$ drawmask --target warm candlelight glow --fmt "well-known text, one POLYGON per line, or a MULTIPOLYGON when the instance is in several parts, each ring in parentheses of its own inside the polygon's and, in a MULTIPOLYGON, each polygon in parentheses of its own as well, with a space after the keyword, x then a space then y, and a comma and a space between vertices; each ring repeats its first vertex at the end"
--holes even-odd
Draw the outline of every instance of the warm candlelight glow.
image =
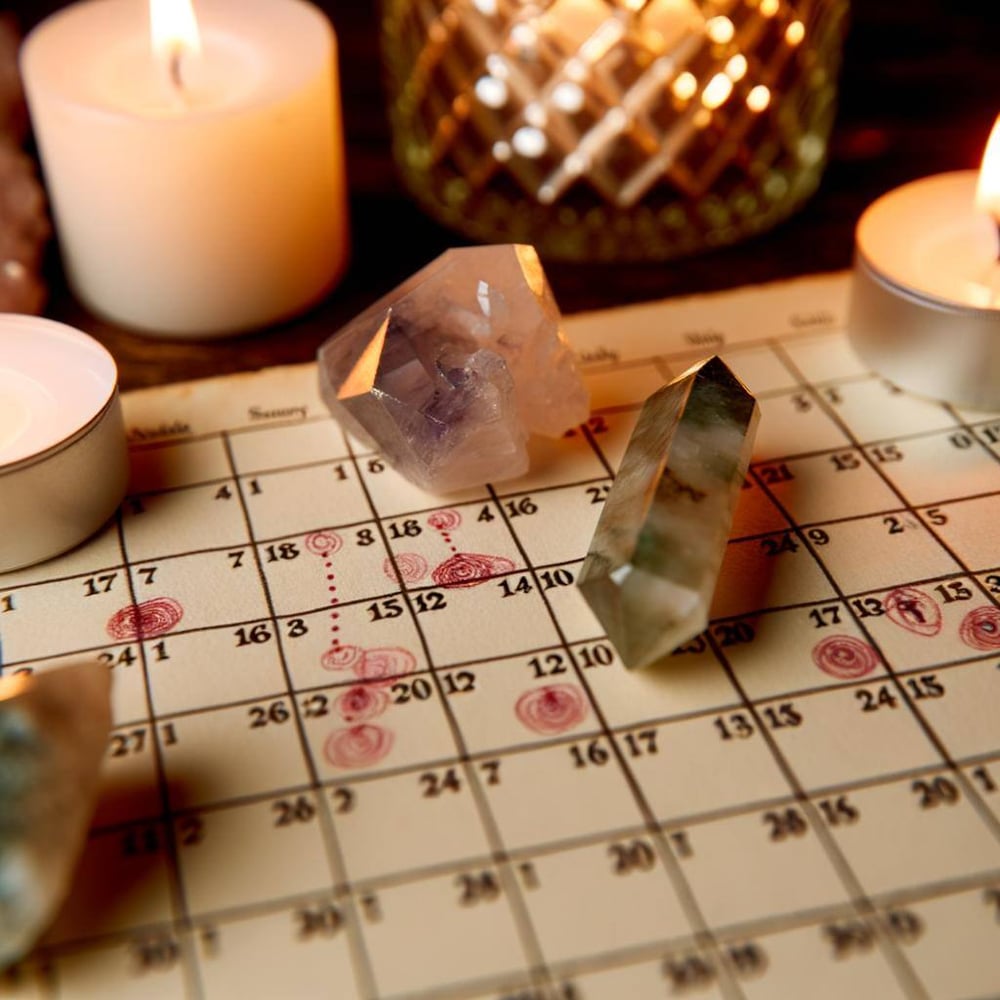
POLYGON ((747 107, 754 112, 762 112, 768 107, 771 97, 769 88, 765 85, 760 84, 753 87, 747 95, 746 100, 747 107))
POLYGON ((805 28, 804 23, 798 20, 794 20, 788 24, 785 33, 785 40, 789 45, 794 47, 801 43, 805 35, 805 28))
POLYGON ((722 105, 729 97, 732 91, 732 80, 723 73, 717 73, 709 80, 702 93, 702 103, 706 108, 714 109, 722 105))
POLYGON ((201 53, 200 35, 191 0, 149 0, 151 41, 153 53, 168 64, 170 74, 175 85, 180 87, 180 61, 185 55, 201 53))
POLYGON ((672 90, 675 96, 681 100, 687 100, 694 96, 698 88, 697 80, 692 73, 688 71, 684 71, 675 78, 672 86, 672 90))
POLYGON ((706 22, 706 32, 713 42, 723 44, 731 41, 734 36, 735 30, 733 23, 729 18, 721 15, 713 17, 706 22))
POLYGON ((975 197, 975 205, 978 211, 990 214, 1000 223, 1000 115, 998 115, 986 146, 978 178, 975 197))
POLYGON ((20 675, 16 674, 0 679, 0 701, 5 701, 22 695, 27 689, 30 683, 30 675, 26 674, 20 675))

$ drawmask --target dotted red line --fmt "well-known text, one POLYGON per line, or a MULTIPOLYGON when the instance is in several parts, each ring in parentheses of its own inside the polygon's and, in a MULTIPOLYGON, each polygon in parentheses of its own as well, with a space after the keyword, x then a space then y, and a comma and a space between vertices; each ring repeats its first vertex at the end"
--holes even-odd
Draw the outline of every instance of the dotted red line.
MULTIPOLYGON (((331 610, 331 619, 332 647, 335 649, 340 646, 340 640, 338 635, 340 628, 338 621, 340 617, 338 610, 331 610)), ((327 580, 330 581, 328 589, 331 594, 330 602, 331 607, 335 608, 339 603, 339 598, 336 596, 337 588, 334 582, 336 575, 332 572, 327 572, 327 580)), ((326 559, 325 566, 328 570, 332 570, 332 561, 326 559)))

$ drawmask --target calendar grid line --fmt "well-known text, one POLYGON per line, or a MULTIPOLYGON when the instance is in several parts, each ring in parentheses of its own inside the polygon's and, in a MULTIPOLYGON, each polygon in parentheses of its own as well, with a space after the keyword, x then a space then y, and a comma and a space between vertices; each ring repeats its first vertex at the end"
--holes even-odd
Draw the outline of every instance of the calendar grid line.
MULTIPOLYGON (((697 940, 715 958, 723 991, 729 997, 744 997, 743 991, 723 961, 714 936, 706 921, 696 897, 675 856, 673 850, 662 835, 646 796, 641 789, 618 744, 612 737, 606 717, 571 649, 562 626, 554 613, 522 541, 499 500, 494 496, 495 503, 508 530, 529 570, 551 623, 560 639, 560 644, 569 660, 578 683, 585 693, 605 738, 610 745, 619 768, 657 846, 657 852, 697 940)), ((603 454, 601 459, 606 468, 609 464, 596 440, 591 435, 587 440, 594 451, 603 454)))
MULTIPOLYGON (((170 895, 173 913, 172 926, 179 939, 179 946, 183 954, 185 995, 195 1000, 202 1000, 204 989, 193 954, 193 946, 188 900, 178 862, 178 847, 172 824, 167 821, 162 826, 164 847, 166 852, 170 895)), ((145 649, 140 648, 139 663, 142 672, 145 703, 152 738, 150 742, 153 758, 159 807, 164 818, 169 815, 170 795, 160 737, 148 662, 145 649)), ((138 601, 120 512, 115 515, 115 524, 124 575, 131 606, 138 606, 138 601)))
MULTIPOLYGON (((761 606, 734 614, 713 616, 712 622, 724 622, 770 615, 791 610, 812 608, 830 601, 810 600, 761 606)), ((1000 565, 992 565, 982 569, 972 570, 960 566, 956 572, 942 573, 907 580, 907 585, 918 586, 953 580, 957 575, 975 579, 1000 572, 1000 565)), ((189 636, 254 624, 260 618, 240 618, 218 624, 172 629, 171 636, 189 636)), ((126 568, 120 563, 90 572, 19 585, 18 591, 43 587, 55 582, 69 582, 111 570, 120 571, 126 568)), ((324 605, 317 605, 276 614, 275 621, 286 621, 294 618, 321 614, 329 609, 324 605)), ((342 602, 341 607, 357 607, 398 592, 390 587, 384 590, 373 591, 362 597, 342 602)), ((107 644, 80 647, 60 652, 60 657, 95 653, 110 646, 129 645, 119 642, 107 644)), ((732 538, 729 544, 737 544, 785 535, 788 529, 732 538)), ((888 589, 884 587, 842 591, 843 596, 834 599, 845 602, 888 589)), ((556 562, 538 564, 535 568, 541 571, 582 564, 582 557, 556 562)), ((224 551, 233 546, 223 546, 218 548, 172 553, 166 560, 224 551)), ((526 566, 490 575, 484 582, 498 581, 524 574, 526 566)), ((855 518, 810 522, 799 526, 804 529, 865 519, 871 515, 855 518)), ((23 660, 9 659, 0 663, 0 670, 36 662, 47 657, 32 657, 23 660)), ((447 664, 443 669, 488 662, 494 658, 482 657, 447 664)), ((436 589, 437 585, 409 587, 410 594, 436 589)), ((576 644, 602 640, 602 634, 595 634, 585 639, 575 640, 576 644)), ((137 568, 155 561, 163 562, 164 557, 136 561, 137 568)), ((546 646, 523 650, 524 656, 550 647, 546 646)), ((996 603, 995 596, 987 589, 991 603, 996 603)), ((281 538, 298 538, 302 535, 288 535, 281 538)), ((875 516, 893 511, 878 511, 875 516)), ((943 667, 948 661, 943 661, 936 666, 943 667)))
MULTIPOLYGON (((954 424, 889 436, 859 439, 853 448, 867 448, 897 442, 909 442, 964 430, 995 458, 997 453, 979 438, 977 431, 997 425, 996 417, 986 417, 979 421, 965 421, 952 408, 947 410, 954 424)), ((347 462, 350 456, 344 451, 320 460, 311 460, 287 465, 278 470, 267 466, 242 468, 235 474, 240 478, 252 478, 256 476, 320 468, 347 462)), ((177 486, 160 486, 136 491, 129 496, 135 498, 166 495, 188 489, 225 485, 227 476, 213 476, 189 481, 177 486)), ((202 434, 171 439, 151 445, 131 445, 133 450, 149 450, 193 443, 207 443, 219 439, 221 432, 209 431, 202 434)), ((630 403, 604 405, 593 409, 592 417, 611 416, 636 412, 642 407, 642 399, 630 403)), ((870 375, 844 380, 833 379, 824 381, 822 385, 835 387, 874 381, 870 375)), ((669 355, 656 354, 642 360, 641 367, 669 365, 669 355)), ((787 396, 792 387, 771 390, 757 394, 757 399, 768 400, 787 396)), ((810 451, 796 452, 786 457, 807 458, 841 450, 828 447, 810 451)), ((312 423, 334 423, 329 416, 320 416, 288 425, 295 426, 312 423)), ((264 428, 246 428, 227 431, 229 435, 252 434, 264 428)), ((356 455, 358 459, 379 457, 375 451, 364 450, 356 455)), ((773 464, 774 459, 764 459, 752 463, 759 466, 773 464)), ((463 503, 483 502, 485 497, 463 499, 463 503)), ((500 496, 509 494, 500 490, 500 496)))
MULTIPOLYGON (((257 479, 265 475, 280 475, 289 471, 326 468, 332 464, 343 464, 351 459, 349 455, 299 464, 293 468, 255 470, 235 473, 232 477, 222 477, 175 486, 135 492, 130 496, 129 500, 171 495, 205 487, 226 485, 234 479, 257 479)), ((601 482, 605 476, 593 476, 549 486, 529 486, 511 490, 500 490, 496 493, 501 499, 518 497, 526 493, 544 494, 601 482)), ((488 503, 491 498, 486 494, 481 495, 469 494, 458 501, 460 506, 473 506, 488 503)), ((262 545, 296 537, 301 533, 291 532, 278 535, 260 537, 255 544, 262 545)), ((338 522, 336 526, 342 530, 357 528, 371 522, 372 518, 348 522, 338 522)), ((406 510, 406 516, 426 515, 438 509, 439 505, 406 510)), ((171 556, 223 550, 226 546, 213 547, 180 553, 171 552, 171 556)), ((221 435, 209 435, 210 439, 221 439, 221 435)), ((400 514, 386 519, 393 520, 404 515, 400 514)), ((358 471, 359 480, 364 478, 358 471)))
MULTIPOLYGON (((992 653, 984 653, 953 659, 928 662, 916 667, 894 671, 900 678, 963 667, 992 660, 992 653)), ((830 604, 829 599, 757 609, 733 615, 713 617, 712 624, 762 618, 791 610, 802 610, 830 604)), ((256 695, 188 709, 176 709, 163 714, 164 719, 177 719, 204 714, 226 708, 248 707, 270 696, 256 695)), ((800 697, 841 689, 864 686, 873 682, 869 679, 795 687, 788 692, 800 697)), ((721 702, 718 707, 662 716, 650 716, 645 722, 661 724, 701 717, 738 704, 721 702)), ((227 623, 223 625, 186 630, 178 629, 171 634, 178 636, 190 636, 208 632, 229 630, 234 626, 248 626, 260 620, 255 618, 227 623)), ((300 695, 347 687, 357 682, 329 680, 322 683, 297 686, 296 691, 300 695)), ((490 666, 494 661, 492 657, 457 661, 434 669, 449 672, 468 667, 490 666)), ((59 660, 94 654, 107 646, 91 646, 59 653, 59 660)), ((16 670, 51 659, 46 657, 21 660, 12 660, 3 664, 3 670, 16 670)), ((556 648, 551 644, 522 650, 514 655, 520 657, 530 657, 556 648)), ((128 728, 146 721, 144 716, 137 716, 116 721, 115 729, 128 728)), ((604 634, 595 634, 574 641, 574 645, 581 646, 601 641, 604 634)), ((831 598, 839 604, 874 592, 867 590, 847 594, 842 598, 831 598)), ((278 621, 323 612, 321 607, 313 610, 278 616, 278 621)), ((953 573, 910 582, 916 584, 953 580, 953 573)), ((997 572, 999 568, 992 568, 972 575, 987 575, 997 572)), ((362 604, 371 598, 364 598, 354 602, 345 602, 343 606, 362 604)), ((512 746, 501 748, 501 752, 515 752, 512 746)), ((429 669, 416 671, 418 675, 431 673, 429 669)))
MULTIPOLYGON (((325 779, 318 789, 308 782, 273 789, 264 794, 248 795, 187 806, 173 806, 169 814, 176 820, 244 806, 264 803, 310 791, 332 790, 344 783, 341 778, 325 779)), ((785 794, 747 800, 741 804, 696 812, 674 814, 668 819, 654 819, 664 833, 727 818, 755 814, 769 807, 797 801, 796 793, 790 791, 785 794)), ((814 800, 866 789, 871 789, 897 784, 901 781, 950 770, 946 764, 938 762, 831 784, 803 786, 803 795, 814 800)), ((633 824, 603 829, 596 833, 548 841, 541 841, 517 848, 506 848, 505 853, 510 858, 549 852, 623 836, 646 828, 633 824)), ((455 761, 450 757, 443 757, 416 765, 358 775, 352 779, 352 784, 361 785, 391 777, 410 775, 444 766, 455 761)), ((96 838, 154 824, 163 820, 163 813, 150 813, 114 823, 95 826, 91 832, 96 838)), ((520 753, 532 753, 539 749, 556 749, 573 745, 578 739, 527 748, 505 748, 468 754, 468 763, 475 764, 520 753)), ((1000 761, 1000 753, 993 752, 957 758, 956 764, 960 769, 1000 761)), ((673 720, 661 721, 651 720, 643 727, 670 725, 673 720)), ((743 707, 743 701, 737 701, 719 710, 743 707)), ((611 736, 622 735, 623 729, 609 729, 611 736)))
MULTIPOLYGON (((881 657, 884 667, 892 679, 901 698, 951 771, 981 819, 1000 842, 1000 819, 991 811, 974 786, 955 763, 943 740, 896 674, 893 665, 873 637, 870 630, 848 602, 848 610, 855 619, 855 623, 881 657)), ((933 525, 925 525, 928 531, 963 571, 964 575, 978 587, 983 597, 993 605, 998 606, 988 590, 935 531, 933 525)), ((878 465, 865 453, 872 470, 879 475, 913 514, 918 515, 905 496, 878 465)), ((843 597, 838 583, 806 536, 800 531, 800 537, 828 578, 835 591, 843 597)), ((829 417, 841 425, 841 430, 853 441, 853 433, 828 406, 812 386, 807 389, 827 412, 829 417)), ((775 345, 775 352, 797 379, 804 381, 803 376, 781 345, 775 345)), ((773 503, 784 509, 776 497, 768 490, 773 503)), ((768 489, 762 482, 761 488, 768 489)))
POLYGON ((624 359, 617 357, 610 361, 581 361, 580 367, 584 376, 599 374, 615 374, 648 364, 651 357, 661 357, 665 360, 688 366, 714 353, 729 355, 735 353, 747 353, 770 347, 775 340, 796 342, 836 336, 839 329, 832 327, 816 327, 806 330, 800 330, 777 327, 774 332, 760 337, 741 337, 736 340, 716 345, 721 351, 709 350, 707 346, 686 344, 668 352, 658 351, 649 355, 639 354, 624 359))
POLYGON ((410 600, 405 575, 401 572, 381 517, 368 488, 361 477, 356 458, 351 452, 361 487, 388 556, 392 563, 396 578, 435 685, 437 696, 445 715, 456 754, 453 760, 461 766, 474 796, 478 814, 489 842, 493 858, 506 890, 506 894, 524 952, 529 961, 532 981, 543 986, 551 984, 551 974, 545 961, 535 928, 528 914, 516 876, 510 869, 505 846, 476 774, 469 766, 467 749, 461 731, 436 672, 429 643, 410 600))
MULTIPOLYGON (((736 622, 741 620, 762 618, 791 611, 804 610, 834 603, 842 604, 893 589, 889 587, 869 588, 864 590, 843 592, 843 596, 836 595, 829 598, 798 603, 779 604, 757 607, 734 614, 712 617, 712 623, 736 622)), ((999 570, 992 568, 974 572, 955 572, 936 575, 922 580, 906 580, 907 585, 916 586, 941 582, 953 581, 958 577, 974 577, 994 574, 999 570)), ((918 670, 931 669, 941 669, 956 661, 950 659, 935 662, 927 667, 913 668, 918 670)), ((975 658, 962 656, 961 661, 975 658)))
MULTIPOLYGON (((722 702, 707 708, 663 716, 649 716, 640 721, 609 727, 608 732, 613 735, 619 735, 650 726, 668 726, 712 717, 742 705, 738 699, 731 702, 722 702)), ((488 760, 497 756, 507 756, 570 745, 579 740, 580 734, 569 737, 557 737, 528 745, 510 744, 467 753, 463 759, 473 762, 488 760)), ((878 677, 796 689, 780 694, 762 696, 756 699, 758 704, 777 702, 791 694, 798 698, 830 693, 837 690, 850 691, 868 687, 879 681, 878 677)), ((934 765, 885 772, 882 779, 865 779, 825 786, 809 794, 827 793, 852 787, 864 787, 894 781, 903 776, 935 770, 947 765, 934 765)), ((260 696, 243 700, 217 703, 210 706, 166 713, 159 717, 159 721, 175 721, 188 717, 209 714, 220 709, 247 707, 260 703, 260 696)), ((954 662, 944 662, 896 672, 899 678, 964 667, 993 660, 990 654, 954 662)), ((426 761, 416 766, 406 766, 360 775, 353 780, 361 783, 389 776, 410 773, 425 768, 441 767, 453 758, 447 757, 426 761)), ((351 682, 296 688, 297 695, 349 686, 351 682)), ((219 807, 224 808, 259 800, 261 796, 243 796, 220 800, 219 807)), ((314 786, 306 784, 275 789, 272 798, 307 790, 314 786)), ((997 755, 988 753, 956 758, 957 765, 992 759, 997 755)), ((143 716, 117 723, 114 731, 133 728, 149 721, 143 716)), ((173 815, 178 816, 206 810, 212 807, 173 808, 173 815)), ((527 651, 522 655, 543 652, 552 646, 527 651)), ((95 833, 117 828, 117 824, 110 827, 96 827, 95 833)), ((276 691, 264 698, 281 697, 282 692, 276 691)), ((451 670, 468 664, 459 664, 445 669, 451 670)), ((153 814, 141 820, 155 819, 153 814)), ((469 661, 478 665, 483 661, 469 661)), ((419 672, 430 674, 431 670, 419 672)))
MULTIPOLYGON (((978 792, 968 780, 925 715, 917 706, 888 658, 862 618, 844 597, 834 576, 801 531, 797 530, 800 539, 824 573, 840 599, 846 606, 855 624, 878 655, 887 674, 902 700, 946 766, 962 787, 967 798, 971 801, 982 821, 989 827, 995 838, 1000 839, 1000 820, 982 800, 978 792)), ((771 501, 781 508, 780 501, 771 495, 771 501)), ((764 482, 759 482, 760 487, 770 493, 764 482)), ((966 571, 965 575, 975 580, 974 576, 966 571)))
MULTIPOLYGON (((842 335, 840 311, 823 284, 823 298, 755 291, 752 306, 713 313, 713 296, 689 311, 614 327, 616 360, 582 365, 595 393, 594 417, 544 448, 546 464, 522 479, 443 499, 419 492, 319 408, 311 368, 207 382, 193 393, 157 388, 124 408, 146 428, 191 427, 199 434, 132 441, 136 493, 93 544, 41 568, 0 576, 0 674, 48 668, 72 656, 99 656, 113 672, 115 718, 102 797, 75 892, 112 899, 106 911, 71 908, 19 975, 40 997, 76 996, 87 969, 108 970, 109 982, 170 996, 311 995, 318 983, 345 999, 594 1000, 600 996, 653 997, 698 986, 718 997, 808 995, 818 976, 833 995, 982 996, 1000 972, 992 938, 1000 880, 1000 748, 992 721, 997 694, 995 631, 1000 551, 987 526, 1000 486, 999 419, 910 397, 861 367, 842 335), (764 414, 707 630, 658 671, 625 671, 572 582, 642 399, 709 349, 721 353, 760 400, 764 414), (448 588, 433 574, 456 555, 494 567, 467 586, 448 588), (341 736, 360 746, 380 728, 390 735, 374 757, 353 760, 332 751, 341 736), (249 421, 249 405, 306 408, 306 419, 249 421), (166 631, 144 634, 147 603, 184 612, 166 631), (713 349, 682 342, 684 329, 717 328, 725 341, 713 349), (322 659, 338 623, 347 666, 322 659), (110 628, 129 607, 141 624, 135 634, 110 628), (328 539, 341 548, 326 571, 316 556, 328 539), (803 308, 831 324, 792 329, 803 308), (894 602, 914 593, 922 613, 902 613, 894 602), (543 691, 550 717, 531 715, 543 691)), ((580 356, 612 335, 581 324, 580 356)))
POLYGON ((753 715, 757 729, 766 743, 770 752, 789 785, 795 800, 808 818, 808 823, 843 884, 851 904, 858 916, 873 928, 882 951, 897 979, 908 995, 928 998, 927 992, 912 965, 878 919, 877 907, 867 894, 861 882, 841 848, 834 839, 816 810, 791 764, 760 716, 756 702, 749 697, 736 675, 727 656, 710 636, 709 641, 715 654, 747 710, 753 715))
MULTIPOLYGON (((933 508, 952 501, 934 501, 929 503, 905 507, 888 507, 869 513, 827 518, 820 520, 801 520, 797 525, 804 530, 812 528, 854 523, 887 514, 908 513, 917 513, 926 508, 933 508)), ((731 537, 728 541, 735 543, 757 540, 783 533, 780 531, 767 531, 731 537)), ((962 502, 1000 497, 1000 490, 963 496, 962 502)), ((932 577, 925 580, 911 582, 928 582, 932 577)))
MULTIPOLYGON (((258 580, 264 595, 270 619, 274 629, 285 692, 291 705, 300 752, 309 774, 309 787, 314 792, 321 790, 321 784, 309 742, 283 645, 281 633, 277 626, 273 599, 265 570, 254 541, 254 531, 241 481, 237 475, 230 442, 224 433, 222 439, 235 484, 248 539, 254 552, 254 559, 258 580)), ((348 896, 350 915, 346 930, 350 943, 354 975, 368 995, 374 994, 374 971, 361 934, 352 896, 348 896)), ((343 857, 326 796, 316 795, 320 802, 319 817, 323 827, 323 842, 332 885, 347 881, 343 857)))
POLYGON ((586 424, 580 426, 581 432, 593 452, 597 457, 608 478, 613 479, 615 473, 613 468, 603 451, 600 447, 593 432, 586 424))
MULTIPOLYGON (((562 976, 568 977, 588 968, 604 968, 630 962, 642 955, 657 957, 668 951, 685 948, 688 941, 694 942, 694 938, 683 937, 661 940, 646 945, 602 953, 566 962, 554 963, 553 967, 562 976)), ((850 909, 846 906, 820 908, 774 921, 758 921, 751 927, 736 925, 719 929, 720 938, 724 943, 736 942, 751 937, 765 937, 796 926, 810 926, 839 919, 850 909)), ((234 914, 231 918, 224 914, 210 914, 204 922, 210 925, 225 922, 230 919, 237 921, 248 918, 242 914, 234 914)), ((66 953, 77 952, 98 940, 107 941, 103 938, 77 942, 56 950, 66 953)), ((976 888, 985 884, 983 880, 965 880, 962 886, 966 889, 976 888)), ((460 994, 470 990, 470 983, 455 983, 455 991, 460 994)), ((928 897, 922 896, 901 898, 895 903, 917 901, 928 897)), ((938 889, 943 894, 954 893, 955 885, 938 889)), ((887 902, 881 909, 889 910, 893 904, 887 902)), ((151 927, 150 932, 156 931, 156 927, 151 927)))
MULTIPOLYGON (((788 912, 781 915, 716 926, 714 930, 721 943, 731 943, 777 933, 790 928, 828 923, 855 913, 853 904, 849 901, 788 912)), ((871 901, 876 910, 888 912, 899 906, 994 886, 1000 878, 1000 867, 964 877, 872 895, 871 901)), ((192 930, 243 921, 264 913, 272 913, 328 900, 340 900, 354 889, 324 893, 320 892, 304 893, 263 902, 192 915, 192 930)), ((605 966, 611 957, 620 957, 639 949, 659 956, 666 949, 698 946, 695 934, 687 934, 659 940, 646 944, 552 964, 553 971, 563 969, 563 974, 569 974, 566 967, 590 964, 605 966)), ((163 923, 154 923, 124 931, 79 938, 46 947, 46 954, 62 954, 80 952, 96 944, 107 944, 117 940, 134 940, 135 936, 153 938, 163 930, 163 923)), ((388 880, 378 880, 370 883, 376 887, 389 884, 388 880)), ((359 888, 365 889, 368 884, 359 884, 359 888)))
MULTIPOLYGON (((991 460, 1000 465, 1000 455, 975 433, 973 424, 963 419, 954 405, 946 403, 943 408, 954 417, 959 427, 964 429, 968 433, 972 443, 978 444, 981 450, 985 452, 991 460)), ((999 441, 993 443, 1000 443, 1000 439, 999 441)))
MULTIPOLYGON (((709 641, 735 687, 754 716, 758 728, 807 812, 812 827, 847 888, 862 917, 874 918, 875 908, 845 855, 829 833, 823 821, 805 794, 801 783, 784 753, 778 748, 776 740, 763 724, 754 701, 750 699, 734 671, 732 665, 709 633, 709 641)), ((751 470, 757 485, 792 526, 792 530, 820 568, 856 623, 871 643, 872 637, 847 601, 836 579, 802 529, 756 470, 751 470)), ((878 920, 873 920, 877 938, 901 986, 910 995, 927 996, 927 991, 915 969, 878 920)), ((849 430, 830 409, 813 386, 809 384, 780 343, 772 340, 771 350, 802 387, 839 426, 842 432, 857 445, 849 430)), ((891 665, 873 642, 873 646, 880 654, 883 665, 912 710, 913 706, 903 686, 892 672, 891 665)), ((865 450, 860 449, 873 469, 875 465, 865 450)), ((905 505, 906 500, 891 483, 891 487, 905 505)), ((943 752, 943 746, 935 740, 936 746, 943 752)))

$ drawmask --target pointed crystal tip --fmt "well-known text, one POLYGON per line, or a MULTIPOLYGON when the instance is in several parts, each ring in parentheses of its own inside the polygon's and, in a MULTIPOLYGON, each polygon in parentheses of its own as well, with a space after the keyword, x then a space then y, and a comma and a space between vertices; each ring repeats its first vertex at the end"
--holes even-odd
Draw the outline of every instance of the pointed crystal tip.
POLYGON ((417 485, 434 492, 446 492, 522 475, 528 468, 527 437, 533 433, 556 437, 588 417, 589 397, 561 328, 560 315, 534 248, 515 244, 451 249, 422 269, 327 340, 318 351, 320 385, 324 401, 345 429, 376 450, 417 485))
POLYGON ((652 395, 643 406, 610 491, 577 583, 627 667, 641 667, 659 660, 704 629, 740 488, 749 464, 760 409, 752 395, 717 355, 695 366, 652 395))

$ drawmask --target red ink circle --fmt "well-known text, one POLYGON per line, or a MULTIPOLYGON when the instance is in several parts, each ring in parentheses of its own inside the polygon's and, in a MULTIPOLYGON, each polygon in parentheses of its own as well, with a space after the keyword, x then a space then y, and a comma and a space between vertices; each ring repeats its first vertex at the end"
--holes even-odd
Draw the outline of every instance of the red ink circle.
POLYGON ((353 724, 361 723, 378 716, 384 712, 388 705, 388 695, 380 687, 372 685, 356 685, 338 695, 335 701, 335 709, 346 722, 353 724))
POLYGON ((416 553, 401 553, 396 556, 396 565, 388 556, 383 563, 383 571, 390 580, 397 583, 401 581, 408 583, 418 582, 426 576, 428 569, 428 563, 424 557, 416 553), (398 566, 398 577, 396 570, 398 566))
POLYGON ((340 536, 335 532, 326 530, 309 533, 305 538, 305 546, 308 551, 319 556, 328 556, 337 552, 343 544, 340 536))
POLYGON ((828 675, 841 679, 854 679, 863 677, 872 672, 879 664, 878 656, 868 644, 852 636, 830 636, 817 643, 813 648, 812 657, 816 666, 828 675))
POLYGON ((444 532, 453 530, 459 527, 462 522, 462 516, 457 510, 446 508, 431 513, 427 519, 428 525, 436 530, 444 532))
POLYGON ((107 622, 106 629, 109 636, 116 640, 129 640, 149 638, 165 634, 177 626, 183 616, 183 608, 180 603, 170 597, 159 597, 137 604, 128 605, 115 613, 107 622))
POLYGON ((514 570, 515 564, 505 557, 461 552, 450 557, 435 568, 432 574, 432 579, 437 585, 449 588, 471 587, 476 586, 498 575, 514 570))
POLYGON ((337 671, 355 667, 362 659, 365 653, 362 648, 352 645, 342 645, 338 644, 324 652, 321 658, 321 664, 324 669, 332 671, 337 671))
POLYGON ((369 723, 365 723, 348 728, 333 730, 324 742, 324 754, 328 762, 333 766, 347 769, 363 767, 374 764, 383 759, 391 750, 394 738, 392 732, 380 726, 369 723))
POLYGON ((966 614, 959 628, 959 634, 962 641, 967 645, 975 649, 983 651, 989 651, 1000 649, 1000 609, 992 606, 984 606, 972 610, 966 614))
POLYGON ((364 651, 360 661, 352 664, 352 668, 357 676, 361 679, 377 682, 386 681, 413 672, 416 667, 416 658, 408 650, 397 647, 384 647, 364 651))
POLYGON ((556 734, 564 732, 577 726, 586 716, 588 709, 582 692, 573 685, 563 684, 553 684, 530 690, 519 696, 515 706, 515 713, 523 725, 537 733, 546 734, 556 734))
POLYGON ((933 597, 915 587, 902 587, 892 591, 882 600, 887 617, 896 625, 910 632, 926 637, 933 637, 942 630, 942 613, 933 597))

